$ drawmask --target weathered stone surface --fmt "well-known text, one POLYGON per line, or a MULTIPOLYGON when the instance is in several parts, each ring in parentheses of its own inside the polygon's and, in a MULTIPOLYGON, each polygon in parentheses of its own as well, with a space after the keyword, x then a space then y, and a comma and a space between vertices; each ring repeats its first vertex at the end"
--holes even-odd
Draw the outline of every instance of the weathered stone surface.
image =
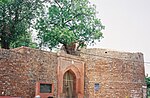
POLYGON ((0 95, 1 97, 3 91, 5 93, 2 95, 15 96, 20 96, 26 98, 34 98, 35 94, 35 88, 36 82, 40 82, 40 81, 54 84, 54 96, 56 96, 57 92, 57 71, 57 55, 52 53, 42 51, 28 48, 24 47, 20 48, 19 48, 12 50, 5 50, 1 49, 0 52, 0 95))
POLYGON ((112 51, 104 49, 87 49, 82 51, 81 57, 84 58, 85 62, 86 62, 85 71, 85 96, 88 98, 133 98, 143 98, 142 86, 145 85, 144 78, 144 65, 143 54, 141 53, 132 53, 122 52, 112 51), (100 89, 97 91, 94 90, 94 85, 95 83, 99 83, 100 85, 100 89))
POLYGON ((62 82, 59 78, 60 76, 62 80, 63 75, 66 71, 71 69, 75 74, 77 79, 75 80, 79 83, 75 83, 78 84, 76 92, 79 93, 79 98, 83 98, 83 94, 87 98, 139 98, 143 98, 143 91, 142 86, 146 85, 145 84, 144 79, 144 62, 142 53, 134 53, 122 52, 112 51, 104 49, 90 49, 82 50, 80 57, 79 56, 75 56, 59 53, 53 53, 24 47, 14 49, 10 50, 0 49, 0 96, 4 95, 7 96, 20 96, 26 98, 35 98, 35 90, 36 82, 40 82, 53 83, 54 85, 54 98, 58 98, 58 95, 62 93, 62 82), (100 88, 96 92, 94 89, 95 83, 99 83, 100 88))

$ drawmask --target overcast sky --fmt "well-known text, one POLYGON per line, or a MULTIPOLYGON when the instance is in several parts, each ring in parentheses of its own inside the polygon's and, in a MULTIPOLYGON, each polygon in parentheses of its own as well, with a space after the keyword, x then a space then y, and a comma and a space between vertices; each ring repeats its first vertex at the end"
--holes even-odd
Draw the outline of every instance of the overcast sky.
MULTIPOLYGON (((103 30, 104 37, 99 44, 98 42, 97 44, 95 47, 114 49, 119 51, 136 52, 142 52, 144 55, 145 62, 150 62, 150 0, 89 0, 96 5, 96 8, 99 13, 98 13, 97 17, 101 19, 102 22, 105 27, 105 30, 103 30)), ((150 77, 150 64, 146 63, 145 64, 145 70, 149 75, 150 77)))

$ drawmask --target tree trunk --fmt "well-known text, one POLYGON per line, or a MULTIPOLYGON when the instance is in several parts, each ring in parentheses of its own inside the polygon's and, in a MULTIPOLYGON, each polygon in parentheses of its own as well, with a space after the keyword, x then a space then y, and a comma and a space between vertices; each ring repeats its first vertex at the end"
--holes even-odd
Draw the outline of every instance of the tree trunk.
POLYGON ((74 55, 76 51, 76 43, 71 43, 70 45, 64 44, 63 46, 63 50, 66 51, 67 54, 73 54, 74 55))
POLYGON ((5 34, 3 33, 5 32, 2 32, 1 39, 1 48, 8 49, 10 49, 9 45, 10 47, 10 43, 8 39, 7 39, 5 34))
POLYGON ((1 48, 8 49, 9 49, 9 42, 6 41, 8 40, 2 39, 1 40, 1 48))

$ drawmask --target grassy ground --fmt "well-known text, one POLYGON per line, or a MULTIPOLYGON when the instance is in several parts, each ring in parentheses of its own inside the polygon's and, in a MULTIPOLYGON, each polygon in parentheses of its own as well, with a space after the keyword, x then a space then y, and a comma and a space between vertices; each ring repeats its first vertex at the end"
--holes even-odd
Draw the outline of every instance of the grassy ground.
POLYGON ((147 97, 150 98, 150 96, 147 97))

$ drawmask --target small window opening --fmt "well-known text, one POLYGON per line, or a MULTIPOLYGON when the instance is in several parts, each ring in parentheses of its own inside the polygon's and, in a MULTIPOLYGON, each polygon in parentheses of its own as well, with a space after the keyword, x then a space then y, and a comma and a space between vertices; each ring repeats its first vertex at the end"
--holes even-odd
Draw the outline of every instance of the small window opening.
POLYGON ((40 87, 40 93, 52 93, 52 84, 42 84, 41 82, 40 87))

